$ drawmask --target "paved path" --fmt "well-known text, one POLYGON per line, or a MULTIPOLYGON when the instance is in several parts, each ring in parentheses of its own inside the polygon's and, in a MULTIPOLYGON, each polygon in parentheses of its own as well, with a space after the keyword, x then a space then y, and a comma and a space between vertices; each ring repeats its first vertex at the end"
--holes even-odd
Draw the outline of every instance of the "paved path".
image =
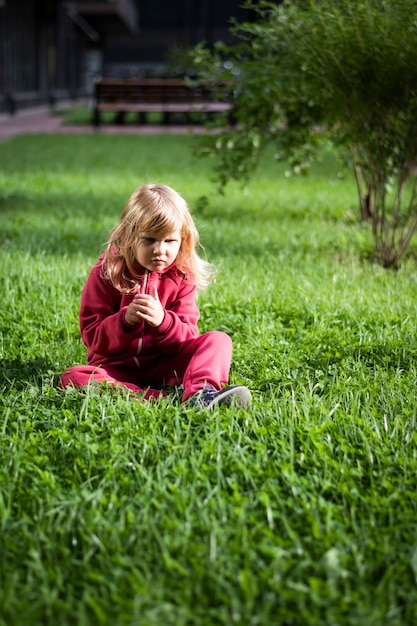
POLYGON ((102 125, 98 131, 91 125, 74 126, 70 125, 64 125, 64 118, 60 115, 52 115, 49 108, 44 107, 20 112, 13 116, 6 114, 0 114, 0 142, 21 134, 48 133, 85 134, 91 133, 116 134, 152 134, 160 133, 181 134, 193 132, 198 133, 205 132, 201 126, 177 126, 125 125, 102 125))
POLYGON ((62 125, 62 120, 61 116, 53 116, 49 114, 49 110, 41 108, 34 110, 22 111, 13 116, 2 114, 0 117, 0 140, 5 140, 17 135, 31 133, 59 132, 62 125))

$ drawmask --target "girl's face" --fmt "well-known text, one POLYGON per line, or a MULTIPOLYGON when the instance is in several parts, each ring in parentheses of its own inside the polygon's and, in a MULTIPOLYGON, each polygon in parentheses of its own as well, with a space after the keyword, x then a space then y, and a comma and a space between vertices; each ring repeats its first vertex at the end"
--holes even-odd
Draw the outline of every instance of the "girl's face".
POLYGON ((140 240, 136 248, 135 255, 138 263, 150 271, 154 271, 161 272, 174 262, 178 254, 181 244, 181 235, 179 231, 175 231, 167 235, 160 232, 146 233, 140 240))

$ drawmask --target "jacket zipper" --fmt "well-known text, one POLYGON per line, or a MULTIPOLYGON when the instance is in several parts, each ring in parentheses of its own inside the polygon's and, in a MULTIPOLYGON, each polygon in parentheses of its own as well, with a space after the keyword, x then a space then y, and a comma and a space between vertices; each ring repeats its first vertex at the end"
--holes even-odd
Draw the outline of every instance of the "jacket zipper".
MULTIPOLYGON (((147 287, 149 270, 145 270, 145 272, 140 292, 145 295, 147 287)), ((136 354, 137 355, 139 355, 142 349, 143 341, 143 337, 139 337, 138 342, 138 344, 136 354)), ((140 362, 136 355, 133 359, 137 367, 140 368, 140 362)))

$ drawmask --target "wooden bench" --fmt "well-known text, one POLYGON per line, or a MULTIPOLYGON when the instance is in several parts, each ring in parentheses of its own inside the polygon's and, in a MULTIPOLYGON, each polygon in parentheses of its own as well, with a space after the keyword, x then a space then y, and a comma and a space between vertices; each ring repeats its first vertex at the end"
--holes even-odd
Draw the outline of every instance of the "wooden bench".
POLYGON ((212 89, 207 86, 192 86, 184 80, 176 79, 106 79, 102 78, 95 81, 95 96, 93 116, 93 123, 96 128, 100 126, 100 113, 106 111, 111 111, 118 114, 118 121, 121 122, 125 113, 130 112, 138 112, 140 120, 144 124, 146 114, 154 112, 163 113, 165 124, 170 122, 172 114, 181 113, 188 117, 190 113, 216 114, 231 111, 232 107, 230 102, 215 100, 212 89))

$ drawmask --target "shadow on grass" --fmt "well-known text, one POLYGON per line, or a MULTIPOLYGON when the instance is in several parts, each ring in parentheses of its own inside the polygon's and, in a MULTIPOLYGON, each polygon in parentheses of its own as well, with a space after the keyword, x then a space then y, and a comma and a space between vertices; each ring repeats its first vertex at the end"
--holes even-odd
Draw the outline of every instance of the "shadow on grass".
POLYGON ((407 351, 399 346, 391 345, 370 345, 370 346, 354 344, 350 346, 340 346, 333 344, 332 349, 324 350, 320 353, 316 354, 311 358, 306 360, 306 366, 313 370, 322 370, 326 371, 329 366, 346 364, 349 360, 352 363, 360 363, 364 366, 372 370, 379 368, 389 371, 409 371, 413 369, 415 365, 415 356, 411 351, 407 351))
POLYGON ((33 254, 40 252, 50 254, 70 255, 82 252, 100 252, 108 237, 109 231, 118 218, 121 205, 120 199, 115 198, 113 202, 106 200, 96 199, 87 201, 83 196, 68 198, 61 202, 59 196, 53 198, 47 198, 42 202, 25 197, 12 196, 8 198, 0 198, 0 212, 3 216, 1 247, 17 251, 22 251, 33 254), (106 206, 114 207, 113 211, 106 206))
POLYGON ((46 373, 51 374, 51 376, 57 376, 57 372, 53 372, 53 363, 42 357, 37 357, 26 362, 18 358, 12 359, 4 359, 1 364, 0 369, 0 387, 7 389, 16 389, 20 390, 26 388, 29 382, 41 386, 44 377, 46 373))

